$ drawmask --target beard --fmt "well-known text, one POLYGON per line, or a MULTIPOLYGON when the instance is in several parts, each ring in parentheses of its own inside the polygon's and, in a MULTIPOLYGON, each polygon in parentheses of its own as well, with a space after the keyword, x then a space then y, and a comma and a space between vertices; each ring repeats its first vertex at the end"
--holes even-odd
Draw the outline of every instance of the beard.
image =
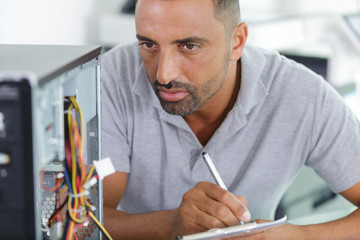
POLYGON ((224 83, 226 79, 230 62, 231 48, 231 42, 226 43, 226 50, 222 62, 223 63, 213 75, 209 79, 202 83, 197 86, 193 84, 181 82, 176 80, 177 79, 172 80, 167 84, 161 84, 156 78, 152 85, 155 93, 158 98, 163 109, 168 113, 174 115, 186 116, 191 114, 198 110, 204 103, 212 97, 220 90, 224 83), (188 93, 184 98, 178 101, 167 101, 162 98, 158 87, 162 87, 169 90, 173 88, 175 89, 184 91, 188 93))
MULTIPOLYGON (((184 83, 174 80, 171 81, 166 85, 158 83, 158 79, 154 81, 153 86, 155 93, 158 98, 163 109, 170 114, 175 115, 185 116, 190 114, 197 110, 203 103, 203 102, 198 89, 193 85, 188 83, 184 83), (169 90, 173 88, 179 89, 187 92, 189 94, 182 99, 178 101, 167 101, 162 98, 159 91, 158 87, 163 87, 169 90)), ((207 89, 204 89, 200 92, 207 91, 207 89)))
POLYGON ((161 84, 156 79, 152 85, 156 95, 158 98, 163 109, 168 113, 174 115, 186 116, 191 114, 198 110, 205 102, 216 94, 223 85, 225 81, 227 74, 229 63, 229 57, 231 56, 226 56, 224 60, 225 60, 223 65, 217 73, 212 77, 200 85, 198 86, 188 83, 184 83, 179 81, 173 80, 166 84, 161 84), (164 100, 161 96, 158 87, 162 87, 170 90, 172 88, 184 91, 188 93, 184 98, 178 101, 172 102, 164 100))

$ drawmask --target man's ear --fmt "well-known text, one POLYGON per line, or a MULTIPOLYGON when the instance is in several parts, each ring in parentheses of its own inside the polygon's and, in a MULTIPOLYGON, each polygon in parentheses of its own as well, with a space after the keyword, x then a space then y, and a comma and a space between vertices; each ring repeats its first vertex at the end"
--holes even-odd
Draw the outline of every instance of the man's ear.
POLYGON ((237 26, 234 30, 232 36, 232 51, 230 59, 232 61, 238 61, 240 58, 242 54, 248 35, 248 27, 246 23, 243 22, 237 26))

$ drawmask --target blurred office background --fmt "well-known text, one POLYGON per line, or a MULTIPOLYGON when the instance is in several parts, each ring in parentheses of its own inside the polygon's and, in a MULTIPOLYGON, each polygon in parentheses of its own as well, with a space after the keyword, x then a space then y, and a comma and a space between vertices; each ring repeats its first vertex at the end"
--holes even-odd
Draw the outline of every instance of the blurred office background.
MULTIPOLYGON (((346 21, 346 16, 360 16, 360 0, 241 0, 242 20, 249 24, 249 43, 277 50, 286 55, 308 66, 321 75, 336 88, 356 114, 360 117, 360 35, 356 35, 346 21)), ((134 15, 123 12, 128 0, 0 0, 0 44, 69 44, 73 45, 92 44, 102 45, 105 49, 109 49, 119 43, 135 40, 134 15)), ((304 167, 283 199, 280 210, 296 223, 320 222, 343 216, 355 208, 340 196, 331 192, 323 181, 310 169, 304 167)), ((360 17, 353 22, 360 32, 360 17)))

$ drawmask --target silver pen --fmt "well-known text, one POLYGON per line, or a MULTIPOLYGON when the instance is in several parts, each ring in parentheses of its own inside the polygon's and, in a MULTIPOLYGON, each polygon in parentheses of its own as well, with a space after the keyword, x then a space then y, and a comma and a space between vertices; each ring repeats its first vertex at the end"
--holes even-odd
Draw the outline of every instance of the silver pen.
MULTIPOLYGON (((228 191, 228 190, 221 177, 207 152, 203 152, 202 155, 203 158, 211 173, 217 184, 218 185, 225 190, 228 191)), ((239 224, 244 224, 244 222, 243 221, 239 221, 239 224)))

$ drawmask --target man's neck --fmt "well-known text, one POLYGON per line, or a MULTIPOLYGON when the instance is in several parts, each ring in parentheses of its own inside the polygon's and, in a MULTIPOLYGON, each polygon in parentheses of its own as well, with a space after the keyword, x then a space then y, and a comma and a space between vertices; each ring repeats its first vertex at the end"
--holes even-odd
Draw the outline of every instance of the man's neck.
POLYGON ((184 117, 185 120, 193 131, 202 145, 205 146, 214 133, 220 126, 230 111, 233 107, 236 101, 238 94, 240 90, 241 80, 241 66, 240 61, 236 62, 230 62, 229 69, 226 80, 220 90, 200 108, 195 112, 189 115, 184 117))

